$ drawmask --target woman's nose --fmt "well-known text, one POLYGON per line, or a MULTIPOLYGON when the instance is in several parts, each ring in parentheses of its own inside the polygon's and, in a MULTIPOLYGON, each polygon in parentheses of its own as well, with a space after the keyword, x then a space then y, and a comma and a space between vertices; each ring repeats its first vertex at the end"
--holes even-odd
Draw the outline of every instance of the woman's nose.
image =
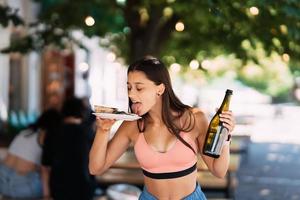
POLYGON ((134 93, 132 91, 128 91, 128 97, 130 98, 134 97, 134 93))
POLYGON ((129 92, 128 95, 129 98, 134 99, 136 96, 137 95, 133 92, 129 92))

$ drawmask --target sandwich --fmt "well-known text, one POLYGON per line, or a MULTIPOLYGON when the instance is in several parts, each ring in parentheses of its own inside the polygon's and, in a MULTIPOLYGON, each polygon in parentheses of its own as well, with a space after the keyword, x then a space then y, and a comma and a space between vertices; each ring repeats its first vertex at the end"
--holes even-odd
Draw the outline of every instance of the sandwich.
POLYGON ((94 105, 94 112, 93 114, 102 118, 107 119, 127 120, 130 121, 136 120, 141 118, 141 117, 133 113, 128 113, 123 111, 119 111, 117 108, 102 106, 98 105, 94 105))
POLYGON ((94 109, 95 113, 116 113, 118 111, 117 108, 109 107, 104 106, 94 105, 94 109))
POLYGON ((137 115, 133 113, 128 113, 123 111, 119 111, 117 108, 109 107, 104 106, 94 105, 94 109, 95 113, 104 113, 113 114, 132 115, 137 115))

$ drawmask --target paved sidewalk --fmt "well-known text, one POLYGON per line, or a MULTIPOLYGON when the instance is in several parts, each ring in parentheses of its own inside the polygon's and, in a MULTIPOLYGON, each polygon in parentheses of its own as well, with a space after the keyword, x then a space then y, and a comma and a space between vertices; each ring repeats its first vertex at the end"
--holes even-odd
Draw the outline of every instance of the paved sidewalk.
POLYGON ((238 173, 239 185, 236 192, 236 200, 296 200, 300 199, 300 145, 293 144, 259 143, 252 143, 249 147, 248 156, 243 158, 240 169, 238 173))
POLYGON ((242 160, 240 168, 237 175, 238 176, 239 184, 236 193, 236 200, 300 200, 300 131, 299 127, 300 107, 283 107, 282 112, 280 116, 270 116, 258 118, 253 126, 253 134, 251 135, 252 143, 250 143, 248 154, 242 160))

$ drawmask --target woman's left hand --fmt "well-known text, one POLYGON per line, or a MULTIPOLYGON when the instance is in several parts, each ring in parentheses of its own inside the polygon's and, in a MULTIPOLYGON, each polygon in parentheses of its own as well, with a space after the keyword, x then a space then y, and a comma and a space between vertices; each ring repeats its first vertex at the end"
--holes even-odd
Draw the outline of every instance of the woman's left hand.
POLYGON ((235 125, 235 121, 234 116, 232 112, 233 111, 224 111, 219 115, 220 117, 220 121, 223 122, 223 126, 227 128, 228 129, 230 133, 234 130, 235 125))

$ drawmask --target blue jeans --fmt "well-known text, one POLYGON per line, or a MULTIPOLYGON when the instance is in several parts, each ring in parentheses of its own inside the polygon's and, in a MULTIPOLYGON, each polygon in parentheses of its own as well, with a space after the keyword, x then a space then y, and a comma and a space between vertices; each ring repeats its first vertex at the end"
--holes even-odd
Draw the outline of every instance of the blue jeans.
MULTIPOLYGON (((207 200, 198 183, 197 184, 195 190, 189 195, 183 198, 183 200, 207 200)), ((147 191, 146 187, 144 187, 143 191, 140 196, 139 199, 140 200, 157 200, 157 198, 152 195, 152 194, 147 191)))
POLYGON ((21 175, 16 172, 12 169, 0 163, 0 194, 1 194, 8 197, 15 198, 38 198, 42 197, 42 184, 40 176, 38 172, 31 172, 25 175, 21 175))

